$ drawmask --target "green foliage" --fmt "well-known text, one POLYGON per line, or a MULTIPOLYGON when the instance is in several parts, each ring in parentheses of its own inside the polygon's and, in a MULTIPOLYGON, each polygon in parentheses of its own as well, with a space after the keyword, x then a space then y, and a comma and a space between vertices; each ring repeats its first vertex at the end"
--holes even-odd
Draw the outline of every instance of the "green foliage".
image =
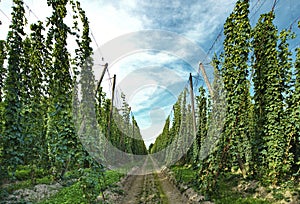
POLYGON ((26 180, 18 182, 17 182, 11 185, 10 185, 6 188, 3 189, 10 194, 14 191, 21 189, 28 188, 32 187, 32 183, 31 180, 26 180))
POLYGON ((254 196, 255 189, 253 189, 254 192, 251 192, 238 190, 239 182, 241 178, 239 175, 231 174, 232 173, 229 173, 222 175, 218 184, 218 190, 213 193, 211 199, 216 203, 224 203, 228 204, 233 203, 239 204, 238 203, 248 203, 267 204, 272 202, 265 200, 267 199, 254 198, 254 196))
POLYGON ((187 144, 190 145, 191 141, 190 141, 193 136, 193 123, 192 119, 191 106, 187 102, 187 89, 184 89, 182 93, 179 96, 177 101, 173 107, 174 115, 173 120, 171 125, 170 116, 166 120, 163 131, 157 138, 151 149, 151 153, 160 152, 160 158, 155 158, 160 160, 160 162, 170 164, 172 161, 180 159, 180 163, 185 163, 191 160, 190 155, 185 152, 188 148, 187 144))
MULTIPOLYGON (((31 188, 38 184, 51 184, 53 181, 51 177, 52 176, 49 176, 47 171, 43 169, 37 169, 36 167, 32 166, 18 166, 15 172, 15 178, 18 180, 15 182, 7 183, 2 186, 1 185, 0 194, 0 200, 5 200, 9 194, 11 194, 15 191, 20 189, 31 188)), ((12 175, 13 172, 9 172, 9 176, 13 176, 12 175)))
MULTIPOLYGON (((248 16, 249 12, 249 1, 237 1, 234 11, 231 14, 227 19, 224 28, 224 33, 226 37, 224 41, 224 62, 222 66, 222 74, 226 96, 227 107, 224 131, 224 147, 226 147, 222 153, 224 157, 231 157, 227 161, 229 166, 234 166, 238 165, 245 177, 247 173, 245 167, 245 163, 248 159, 245 150, 249 149, 249 145, 248 116, 248 110, 250 102, 249 83, 247 79, 248 73, 248 66, 247 62, 249 57, 250 33, 251 29, 248 16)), ((226 160, 221 161, 226 163, 226 160)), ((223 163, 220 167, 223 168, 223 163)))
MULTIPOLYGON (((3 90, 6 73, 6 69, 4 67, 4 63, 6 59, 7 56, 6 43, 4 40, 0 40, 0 122, 1 120, 0 125, 0 163, 2 163, 1 160, 2 160, 3 142, 3 124, 4 126, 3 121, 4 121, 3 116, 4 109, 3 104, 3 90)), ((1 172, 0 175, 2 177, 4 177, 3 172, 4 172, 2 168, 0 167, 1 172)))
POLYGON ((47 184, 48 185, 53 183, 53 181, 51 177, 49 176, 44 176, 46 177, 38 178, 36 180, 36 184, 47 184))
MULTIPOLYGON (((123 152, 131 154, 139 155, 143 155, 147 154, 147 149, 143 141, 141 133, 137 123, 133 115, 130 120, 131 111, 131 107, 129 105, 126 101, 126 96, 121 92, 122 103, 122 107, 119 111, 115 106, 113 109, 113 117, 110 128, 111 128, 110 135, 105 132, 104 133, 112 144, 113 145, 123 152)), ((106 104, 103 105, 104 110, 101 110, 107 114, 102 114, 104 118, 105 123, 108 124, 109 119, 110 104, 110 100, 106 100, 106 104)), ((114 155, 107 155, 112 157, 112 159, 116 159, 114 155)), ((122 160, 124 158, 117 158, 122 160)), ((102 129, 106 130, 105 128, 102 129)))
MULTIPOLYGON (((4 101, 3 100, 3 90, 4 84, 6 73, 6 69, 4 67, 4 63, 6 59, 7 55, 6 57, 7 54, 6 41, 2 40, 0 40, 0 102, 4 101)), ((2 125, 1 126, 2 128, 2 125)))
POLYGON ((48 148, 51 164, 55 167, 54 170, 56 177, 63 177, 64 173, 70 164, 76 164, 76 153, 81 149, 77 148, 80 147, 78 139, 76 135, 74 122, 72 116, 72 101, 73 81, 70 74, 70 63, 69 54, 67 48, 67 39, 70 28, 64 23, 64 19, 67 14, 66 6, 68 1, 64 0, 58 1, 52 1, 47 1, 48 5, 52 7, 53 11, 52 16, 47 20, 49 20, 48 24, 52 27, 49 29, 54 31, 53 36, 48 36, 48 41, 51 37, 54 41, 52 53, 53 65, 49 68, 51 71, 49 78, 49 105, 46 136, 49 143, 48 148))
POLYGON ((220 166, 221 161, 222 157, 223 146, 224 138, 222 134, 226 110, 223 110, 226 108, 225 97, 224 85, 222 79, 220 69, 220 62, 215 55, 212 64, 214 68, 214 79, 213 86, 214 94, 212 98, 211 109, 211 113, 208 118, 209 131, 207 137, 208 144, 214 144, 218 145, 214 148, 203 146, 200 151, 201 160, 198 162, 196 171, 198 171, 197 177, 198 188, 205 194, 212 192, 215 188, 215 174, 220 166), (206 157, 201 156, 202 152, 203 152, 209 155, 206 157), (219 143, 215 143, 219 141, 219 143))
MULTIPOLYGON (((111 101, 106 98, 101 86, 95 91, 95 78, 92 70, 93 64, 89 22, 87 17, 79 2, 71 0, 48 0, 47 5, 52 8, 52 15, 48 17, 46 23, 39 21, 30 26, 31 33, 27 35, 23 30, 26 24, 25 13, 22 0, 14 0, 12 10, 12 21, 6 41, 0 40, 0 146, 1 182, 7 182, 6 178, 10 177, 18 180, 18 183, 9 183, 7 188, 0 192, 1 196, 21 188, 30 188, 37 184, 44 183, 49 184, 59 180, 68 185, 75 182, 71 179, 78 179, 78 182, 71 186, 65 188, 50 200, 49 203, 93 203, 99 194, 119 180, 121 176, 118 172, 104 172, 104 167, 95 161, 82 146, 78 139, 88 138, 87 135, 95 133, 100 126, 106 134, 109 118, 109 109, 111 101), (73 60, 67 46, 67 42, 70 36, 74 36, 78 46, 73 60), (73 11, 73 26, 66 25, 67 8, 71 4, 73 11), (86 125, 85 135, 77 135, 76 129, 84 121, 86 125), (97 120, 89 117, 95 115, 97 120), (69 170, 73 170, 71 174, 69 170)), ((126 152, 136 154, 147 154, 147 150, 141 136, 140 130, 134 117, 130 117, 130 108, 123 95, 123 106, 121 112, 114 111, 124 128, 118 129, 116 122, 112 123, 112 135, 111 139, 115 146, 126 152)), ((93 138, 92 143, 99 146, 101 138, 93 138)))
POLYGON ((98 196, 99 192, 103 191, 103 186, 104 188, 105 184, 104 180, 100 180, 104 177, 103 176, 99 176, 103 174, 103 170, 102 168, 98 168, 96 169, 79 169, 79 171, 81 174, 79 181, 80 183, 80 188, 81 188, 83 193, 83 197, 90 203, 96 200, 97 196, 98 196))
POLYGON ((25 34, 23 28, 26 22, 25 16, 25 12, 22 0, 14 0, 12 15, 12 23, 11 23, 7 38, 7 57, 8 61, 7 74, 5 80, 4 87, 3 87, 5 96, 4 101, 4 110, 3 115, 4 123, 2 131, 3 137, 2 142, 3 146, 2 157, 2 166, 4 172, 11 169, 14 173, 16 166, 23 163, 24 156, 24 152, 20 151, 24 148, 24 137, 22 133, 21 121, 21 117, 22 101, 20 100, 21 94, 20 92, 21 88, 21 82, 22 78, 21 73, 21 67, 23 58, 23 54, 22 38, 25 34))
POLYGON ((168 140, 169 135, 170 121, 170 117, 167 117, 162 133, 156 138, 155 142, 152 146, 151 149, 151 153, 155 153, 160 151, 166 147, 169 141, 168 140))
POLYGON ((31 169, 25 169, 21 170, 16 170, 16 171, 15 175, 18 180, 24 180, 30 178, 31 169))
POLYGON ((124 176, 123 174, 118 172, 118 171, 107 170, 106 172, 105 170, 105 185, 107 185, 102 188, 105 189, 110 186, 112 186, 117 182, 124 176))
POLYGON ((28 166, 18 166, 16 171, 15 174, 16 179, 20 181, 23 180, 28 180, 32 178, 33 175, 35 178, 41 178, 45 176, 49 173, 45 170, 40 168, 35 167, 37 166, 32 166, 26 165, 28 166), (34 172, 34 175, 33 174, 34 172))
POLYGON ((281 137, 282 153, 282 160, 280 172, 280 178, 286 178, 291 176, 290 174, 291 168, 295 158, 296 152, 290 150, 293 148, 296 148, 295 143, 293 143, 294 139, 294 131, 295 131, 294 127, 290 121, 292 120, 293 116, 291 107, 290 107, 292 95, 293 94, 291 89, 293 84, 292 75, 292 60, 291 58, 292 54, 289 49, 289 45, 288 40, 296 37, 288 30, 281 31, 279 36, 280 40, 278 47, 278 54, 280 73, 279 83, 281 84, 281 91, 282 95, 281 95, 283 103, 283 114, 281 122, 281 126, 288 127, 282 131, 286 137, 281 137))
POLYGON ((46 89, 44 85, 46 68, 48 65, 48 52, 45 46, 45 39, 43 35, 43 32, 45 29, 42 22, 38 21, 37 23, 30 26, 31 31, 30 37, 30 41, 31 47, 26 54, 29 58, 28 65, 30 68, 30 73, 28 74, 30 79, 28 85, 30 88, 29 99, 26 112, 23 117, 24 124, 28 124, 25 128, 28 140, 27 147, 28 145, 27 158, 27 163, 32 164, 33 163, 42 167, 46 167, 46 163, 48 159, 47 154, 47 148, 45 135, 46 131, 45 125, 47 106, 45 91, 46 89))
POLYGON ((133 115, 132 118, 132 139, 131 145, 133 155, 134 154, 140 155, 144 155, 148 154, 148 152, 142 137, 140 131, 139 127, 136 120, 135 119, 133 115))
MULTIPOLYGON (((76 55, 75 58, 75 66, 73 69, 75 75, 73 78, 73 93, 74 97, 72 102, 73 104, 73 116, 76 127, 77 133, 83 123, 85 125, 84 129, 81 134, 77 136, 86 144, 93 144, 98 145, 95 137, 97 128, 97 122, 94 117, 96 104, 94 87, 95 77, 92 69, 93 65, 93 61, 92 57, 93 51, 91 47, 91 40, 89 36, 90 32, 89 23, 88 19, 85 14, 85 11, 81 7, 79 2, 74 3, 72 0, 71 2, 74 14, 74 24, 73 29, 75 30, 75 34, 77 38, 76 41, 78 47, 75 51, 76 55), (76 32, 81 30, 77 27, 78 25, 77 18, 79 18, 81 22, 83 27, 81 35, 77 34, 76 32), (78 99, 78 95, 81 95, 81 100, 78 99), (78 88, 80 88, 80 93, 78 93, 78 88), (79 36, 81 37, 79 40, 79 36)), ((90 149, 85 150, 80 143, 77 149, 81 150, 76 155, 81 155, 79 158, 79 163, 87 168, 90 164, 92 159, 89 155, 87 151, 90 151, 90 149)))
POLYGON ((254 84, 255 93, 254 97, 255 103, 255 108, 256 144, 260 147, 255 154, 257 166, 261 166, 260 172, 262 173, 265 182, 274 184, 278 183, 280 178, 288 174, 292 161, 293 157, 290 153, 291 143, 293 136, 293 128, 289 127, 287 131, 282 127, 288 127, 290 118, 291 110, 286 108, 286 104, 291 96, 291 78, 292 65, 287 40, 292 37, 287 31, 282 31, 278 37, 277 28, 272 24, 275 17, 273 11, 269 13, 262 15, 254 30, 254 38, 253 42, 255 61, 254 67, 255 71, 254 84), (279 38, 281 40, 277 48, 279 38))
POLYGON ((232 194, 220 199, 217 199, 215 203, 218 204, 271 204, 271 202, 262 199, 252 198, 242 198, 238 196, 233 196, 232 194))
POLYGON ((176 180, 180 183, 182 182, 186 184, 190 184, 194 185, 196 184, 195 179, 195 178, 197 175, 197 171, 196 171, 192 168, 189 166, 171 166, 170 168, 174 174, 176 180))
MULTIPOLYGON (((174 116, 173 118, 172 125, 169 131, 169 137, 168 135, 166 144, 170 146, 166 152, 165 161, 169 163, 169 162, 173 160, 173 158, 176 158, 176 154, 175 153, 177 150, 177 142, 178 140, 181 123, 182 111, 181 112, 182 107, 183 95, 183 91, 179 96, 177 101, 173 106, 174 116)), ((156 141, 154 144, 155 145, 156 141)))
POLYGON ((78 203, 87 203, 88 201, 84 196, 83 191, 79 182, 68 187, 64 188, 56 194, 49 199, 46 200, 38 203, 42 204, 59 204, 78 203))
POLYGON ((218 178, 222 173, 234 168, 239 168, 245 178, 247 175, 247 165, 251 157, 250 144, 249 117, 250 95, 249 90, 250 84, 248 80, 248 61, 250 49, 250 33, 251 29, 248 17, 249 11, 249 0, 242 1, 237 1, 234 10, 227 19, 224 28, 224 32, 225 38, 224 43, 224 53, 219 59, 215 56, 213 63, 215 74, 215 78, 213 86, 214 90, 214 95, 212 96, 211 111, 210 115, 206 112, 209 127, 215 130, 209 132, 207 140, 212 144, 218 145, 213 149, 209 147, 204 147, 199 151, 210 152, 207 158, 198 162, 199 172, 198 180, 199 184, 199 188, 204 194, 209 195, 214 191, 218 183, 218 178), (213 123, 225 124, 223 126, 219 126, 213 123))
MULTIPOLYGON (((293 68, 292 57, 293 55, 289 48, 289 41, 296 36, 289 31, 283 30, 279 34, 273 23, 275 16, 273 11, 262 15, 254 29, 251 29, 248 16, 249 12, 249 0, 241 0, 236 3, 234 10, 227 19, 224 28, 225 39, 224 44, 224 53, 214 58, 212 63, 215 69, 215 77, 213 87, 214 93, 210 100, 205 99, 205 91, 200 89, 200 94, 197 98, 198 104, 197 111, 200 116, 197 137, 192 149, 189 150, 188 155, 194 155, 195 167, 198 172, 196 178, 198 182, 198 189, 206 195, 210 195, 218 188, 219 178, 222 174, 232 171, 242 175, 244 179, 248 177, 257 179, 265 183, 279 184, 299 176, 299 126, 299 83, 299 55, 299 49, 297 49, 296 60, 293 68), (215 148, 202 147, 203 137, 212 144, 216 144, 215 148), (196 159, 203 151, 211 153, 206 158, 196 159), (224 120, 225 124, 221 127, 216 124, 224 120), (250 92, 254 87, 254 95, 251 100, 250 92), (251 68, 254 75, 248 75, 251 68), (249 77, 253 80, 253 84, 249 82, 249 77), (215 138, 217 134, 222 136, 219 138, 215 138), (248 63, 251 56, 252 64, 248 63), (223 117, 222 110, 226 109, 223 117)), ((185 96, 183 92, 174 106, 174 116, 172 125, 169 130, 169 120, 166 121, 164 130, 158 137, 152 148, 152 153, 162 150, 171 143, 183 144, 184 139, 182 125, 190 123, 188 113, 189 107, 185 107, 185 96), (180 132, 179 136, 175 133, 180 132)), ((243 200, 236 197, 225 199, 220 202, 239 202, 243 203, 256 202, 265 202, 248 198, 243 200)), ((176 157, 174 148, 168 147, 166 159, 176 157)))
POLYGON ((105 176, 103 177, 100 178, 95 169, 82 169, 79 171, 82 176, 79 181, 72 185, 61 189, 58 193, 49 198, 44 201, 40 202, 40 204, 44 204, 48 203, 50 204, 59 203, 95 203, 95 198, 100 195, 102 191, 112 186, 119 181, 122 176, 123 175, 119 173, 114 171, 104 171, 105 176), (104 177, 108 179, 102 180, 104 177))
POLYGON ((207 132, 208 126, 207 122, 208 118, 208 104, 207 106, 208 101, 206 100, 208 100, 205 93, 205 89, 201 86, 199 89, 199 96, 196 97, 197 108, 198 112, 198 128, 195 140, 193 144, 193 163, 195 164, 199 163, 200 159, 200 153, 201 147, 206 137, 207 139, 207 132))
MULTIPOLYGON (((94 147, 100 146, 101 140, 96 133, 100 128, 111 143, 123 152, 142 155, 147 153, 137 122, 131 114, 131 109, 122 93, 122 106, 120 110, 113 106, 113 121, 110 117, 110 107, 114 102, 108 99, 100 86, 95 90, 95 77, 92 70, 93 64, 89 22, 79 2, 71 0, 47 0, 53 12, 46 23, 38 21, 30 26, 31 33, 26 36, 24 29, 26 22, 24 6, 22 0, 13 0, 12 20, 6 41, 0 40, 0 148, 1 178, 11 177, 19 181, 0 192, 1 196, 21 188, 31 187, 38 183, 51 183, 53 179, 45 169, 51 169, 54 179, 80 179, 75 184, 65 188, 44 203, 90 203, 107 188, 120 179, 120 174, 110 171, 104 172, 103 166, 95 162, 78 140, 84 139, 94 147), (77 44, 73 60, 67 45, 70 36, 74 37, 77 44), (65 20, 68 5, 73 9, 73 26, 66 25, 65 20), (86 127, 81 135, 77 135, 77 129, 84 123, 86 127), (92 119, 90 115, 95 115, 96 120, 92 119), (69 169, 75 169, 70 174, 69 169), (97 135, 92 138, 88 135, 97 135)), ((189 136, 193 135, 193 118, 191 107, 187 101, 188 90, 183 90, 173 107, 174 117, 167 118, 162 132, 149 150, 152 154, 164 150, 166 154, 160 160, 168 164, 182 156, 180 163, 185 164, 193 162, 193 169, 189 167, 173 167, 177 180, 192 184, 205 195, 213 197, 217 203, 268 203, 265 201, 248 197, 242 199, 241 195, 228 189, 236 184, 237 180, 252 176, 266 184, 278 185, 288 180, 299 180, 300 147, 300 48, 296 50, 295 62, 293 63, 293 54, 289 47, 289 41, 296 37, 290 31, 284 30, 279 33, 273 22, 275 18, 274 11, 262 15, 252 31, 248 20, 249 9, 249 0, 238 0, 233 11, 227 19, 224 28, 224 53, 212 61, 215 73, 212 96, 207 95, 204 88, 200 87, 199 94, 196 98, 197 132, 196 139, 188 153, 184 152, 189 136), (253 68, 253 83, 250 87, 248 71, 253 68), (212 148, 203 146, 205 139, 216 146, 212 148), (225 176, 230 171, 235 172, 237 176, 225 176), (251 100, 249 91, 254 87, 254 94, 251 100), (252 63, 250 68, 249 57, 252 53, 252 63), (224 119, 225 127, 220 125, 224 119), (221 113, 225 109, 225 118, 221 113), (214 196, 214 191, 220 194, 214 196)), ((281 200, 283 193, 277 192, 274 196, 281 200)), ((109 155, 108 159, 115 159, 115 155, 109 155)))
MULTIPOLYGON (((291 140, 289 141, 288 146, 287 145, 289 151, 287 152, 286 156, 291 156, 293 160, 292 166, 292 170, 298 179, 300 175, 300 113, 300 108, 299 110, 300 104, 300 48, 296 48, 296 58, 294 66, 294 74, 295 78, 292 95, 290 99, 289 107, 288 109, 288 113, 290 113, 289 117, 289 129, 290 131, 288 135, 291 140)), ((299 21, 298 26, 300 29, 300 23, 299 21)))

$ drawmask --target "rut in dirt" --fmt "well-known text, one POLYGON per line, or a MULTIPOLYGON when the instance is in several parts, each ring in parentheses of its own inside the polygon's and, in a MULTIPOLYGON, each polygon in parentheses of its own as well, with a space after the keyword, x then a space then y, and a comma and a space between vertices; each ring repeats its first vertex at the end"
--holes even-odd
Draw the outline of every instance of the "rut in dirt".
POLYGON ((125 195, 119 199, 118 204, 143 204, 145 203, 150 204, 156 204, 160 203, 167 204, 185 204, 189 203, 188 199, 169 181, 166 175, 164 175, 153 160, 150 154, 145 160, 142 167, 137 169, 134 175, 130 175, 125 182, 123 186, 123 190, 125 191, 125 195))

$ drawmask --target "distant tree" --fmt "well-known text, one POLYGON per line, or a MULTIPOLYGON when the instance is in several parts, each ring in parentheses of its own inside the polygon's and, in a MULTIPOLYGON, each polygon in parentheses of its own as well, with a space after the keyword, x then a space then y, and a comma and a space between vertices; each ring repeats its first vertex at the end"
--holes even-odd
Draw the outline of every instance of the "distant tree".
POLYGON ((177 151, 178 133, 180 132, 181 122, 181 116, 182 112, 181 112, 183 97, 183 91, 179 96, 177 101, 176 102, 173 106, 174 115, 172 123, 172 125, 169 131, 168 148, 166 151, 166 162, 168 163, 172 161, 172 160, 176 158, 178 150, 177 151))
POLYGON ((152 150, 154 144, 152 142, 149 146, 148 151, 149 153, 153 153, 152 150))
MULTIPOLYGON (((151 151, 151 153, 155 153, 160 151, 167 147, 169 141, 168 141, 170 134, 169 136, 170 121, 170 117, 167 117, 167 118, 164 125, 162 133, 157 137, 155 142, 156 143, 152 144, 151 151)), ((159 158, 162 160, 165 158, 159 158)))
POLYGON ((145 144, 142 137, 139 126, 138 126, 137 122, 134 117, 133 115, 132 117, 132 140, 133 140, 131 144, 132 144, 132 153, 138 155, 146 155, 148 152, 145 144))

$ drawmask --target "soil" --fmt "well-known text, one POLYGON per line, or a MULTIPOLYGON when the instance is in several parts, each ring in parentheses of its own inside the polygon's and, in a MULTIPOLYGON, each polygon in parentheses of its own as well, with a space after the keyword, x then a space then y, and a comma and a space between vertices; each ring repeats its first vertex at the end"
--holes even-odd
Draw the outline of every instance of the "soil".
POLYGON ((117 203, 122 204, 145 204, 143 203, 152 204, 164 203, 175 204, 186 204, 190 203, 188 199, 169 181, 167 177, 157 166, 150 155, 146 159, 142 167, 135 170, 133 174, 128 176, 127 179, 123 182, 122 187, 125 193, 124 196, 118 199, 117 203))

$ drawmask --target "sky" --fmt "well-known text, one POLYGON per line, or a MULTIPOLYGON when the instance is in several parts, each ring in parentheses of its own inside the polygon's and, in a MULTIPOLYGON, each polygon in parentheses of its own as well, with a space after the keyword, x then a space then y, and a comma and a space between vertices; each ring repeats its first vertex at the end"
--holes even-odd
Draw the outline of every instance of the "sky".
MULTIPOLYGON (((187 84, 189 73, 196 75, 198 70, 198 63, 203 62, 205 66, 210 80, 213 80, 212 69, 208 64, 213 53, 220 53, 222 49, 222 41, 224 37, 222 33, 223 24, 235 5, 235 0, 121 0, 80 0, 81 4, 89 19, 92 36, 95 62, 94 73, 98 80, 104 63, 108 62, 110 75, 106 74, 102 84, 109 98, 111 91, 111 78, 115 73, 117 77, 117 84, 115 105, 120 107, 122 102, 120 98, 121 92, 125 93, 128 102, 140 128, 145 142, 147 146, 154 141, 162 129, 166 118, 170 113, 178 95, 187 84)), ((275 9, 276 16, 275 23, 279 30, 289 27, 300 15, 300 0, 278 0, 275 9)), ((26 16, 30 24, 38 19, 43 21, 51 15, 51 9, 47 8, 46 0, 24 0, 26 8, 26 16)), ((257 21, 260 14, 270 11, 275 0, 250 0, 250 19, 252 27, 257 21)), ((10 21, 12 0, 0 0, 0 19, 2 23, 0 27, 0 39, 5 39, 10 21)), ((293 48, 299 45, 299 38, 291 42, 293 48)), ((206 86, 200 76, 197 84, 206 86)), ((295 22, 292 29, 300 36, 295 22)), ((75 43, 70 41, 68 46, 73 47, 75 43)), ((66 23, 71 23, 71 19, 67 19, 66 23)), ((68 9, 70 14, 72 9, 68 9)))

